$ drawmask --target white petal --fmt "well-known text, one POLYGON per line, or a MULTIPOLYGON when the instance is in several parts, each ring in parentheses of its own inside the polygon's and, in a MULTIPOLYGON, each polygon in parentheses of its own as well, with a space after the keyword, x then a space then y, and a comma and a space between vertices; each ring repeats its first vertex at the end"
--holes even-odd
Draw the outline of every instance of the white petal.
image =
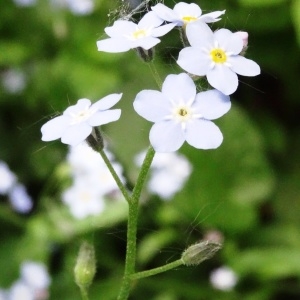
POLYGON ((214 68, 207 73, 207 79, 211 86, 212 86, 226 95, 229 95, 235 92, 238 86, 238 79, 236 73, 235 73, 229 68, 223 65, 219 65, 217 64, 214 68))
POLYGON ((133 103, 134 108, 137 113, 141 116, 147 120, 151 122, 157 122, 163 120, 165 116, 170 114, 171 108, 170 102, 166 98, 161 92, 152 90, 144 90, 139 92, 136 97, 133 103))
POLYGON ((158 37, 162 36, 166 34, 173 29, 176 25, 177 24, 168 24, 166 25, 161 26, 157 28, 155 28, 153 29, 151 35, 154 37, 158 37))
POLYGON ((177 15, 181 17, 189 16, 194 17, 199 17, 202 13, 202 11, 198 5, 194 3, 189 4, 182 2, 180 2, 175 5, 173 10, 176 14, 177 15))
POLYGON ((63 134, 61 138, 61 141, 66 144, 68 144, 72 146, 75 146, 82 142, 90 135, 92 131, 92 127, 86 123, 79 123, 68 127, 63 134))
POLYGON ((144 29, 156 27, 160 26, 164 21, 164 20, 159 17, 154 11, 149 11, 151 12, 146 13, 140 21, 139 20, 138 26, 140 29, 144 29))
POLYGON ((125 52, 131 49, 130 41, 128 39, 122 38, 108 38, 110 39, 106 39, 98 41, 97 40, 97 45, 98 51, 108 52, 112 53, 116 53, 125 52))
POLYGON ((196 87, 192 79, 185 73, 182 73, 178 75, 168 75, 165 80, 162 87, 162 92, 172 103, 181 104, 186 103, 190 103, 190 104, 194 101, 196 94, 196 87))
POLYGON ((209 26, 201 21, 196 21, 194 22, 188 23, 186 29, 186 34, 189 42, 192 47, 198 47, 210 50, 214 43, 214 35, 212 31, 209 26))
POLYGON ((70 122, 70 118, 66 116, 60 116, 51 120, 44 124, 41 128, 42 136, 42 140, 45 141, 50 141, 55 140, 61 137, 63 133, 66 129, 70 122))
POLYGON ((260 74, 260 68, 258 64, 257 63, 242 56, 234 56, 230 61, 230 62, 232 65, 231 69, 235 72, 240 75, 249 76, 255 76, 260 74))
POLYGON ((115 121, 116 121, 120 118, 121 112, 121 110, 119 109, 112 109, 114 110, 101 111, 97 112, 90 117, 88 121, 89 125, 94 126, 98 126, 109 123, 115 121))
POLYGON ((152 127, 150 131, 150 142, 154 149, 158 152, 172 152, 177 150, 181 147, 185 140, 184 134, 179 123, 176 123, 172 121, 162 121, 164 122, 155 123, 152 127))
POLYGON ((195 113, 199 113, 206 119, 211 120, 216 119, 222 116, 230 110, 231 104, 229 96, 224 95, 224 94, 217 90, 208 90, 210 91, 201 92, 197 94, 196 99, 193 105, 194 110, 195 108, 195 113))
POLYGON ((221 30, 217 30, 214 34, 215 39, 216 39, 221 47, 224 48, 225 51, 231 52, 234 54, 238 54, 242 51, 243 47, 243 41, 241 37, 237 35, 226 29, 219 29, 221 30))
POLYGON ((149 36, 144 38, 143 38, 133 41, 132 40, 130 45, 132 49, 133 48, 141 47, 146 50, 148 50, 153 47, 160 42, 160 39, 153 37, 149 36))
POLYGON ((214 149, 220 146, 223 140, 223 136, 220 130, 213 122, 205 120, 196 120, 187 124, 186 133, 186 141, 192 146, 199 149, 214 149))
POLYGON ((201 22, 210 23, 215 22, 220 20, 219 16, 223 15, 224 13, 225 15, 225 10, 221 11, 217 11, 205 14, 200 17, 199 20, 203 21, 201 22))
POLYGON ((172 21, 178 20, 178 18, 172 9, 171 9, 163 4, 159 3, 158 4, 152 7, 151 6, 152 11, 153 11, 162 19, 169 22, 174 22, 172 21))
POLYGON ((72 115, 84 110, 90 107, 91 103, 91 101, 90 100, 86 98, 81 98, 83 99, 79 99, 76 104, 69 107, 64 111, 63 115, 66 116, 72 115))
POLYGON ((105 30, 106 34, 113 38, 121 38, 125 36, 123 35, 128 35, 135 31, 137 27, 137 25, 130 21, 122 20, 118 20, 114 22, 113 26, 109 27, 106 27, 105 30))
POLYGON ((98 101, 94 103, 91 107, 91 110, 95 111, 96 110, 105 110, 110 108, 116 104, 121 98, 122 97, 122 93, 118 94, 111 94, 104 97, 98 101))
POLYGON ((186 47, 180 51, 177 63, 181 68, 188 72, 199 76, 203 76, 207 74, 207 73, 210 69, 211 59, 209 55, 210 54, 203 53, 201 49, 200 48, 190 47, 186 47))

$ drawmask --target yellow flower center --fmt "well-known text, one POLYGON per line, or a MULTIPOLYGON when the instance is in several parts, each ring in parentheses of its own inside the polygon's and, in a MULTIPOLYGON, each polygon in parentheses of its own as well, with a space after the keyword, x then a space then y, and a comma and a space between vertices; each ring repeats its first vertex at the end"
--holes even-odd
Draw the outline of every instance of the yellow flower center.
POLYGON ((197 18, 192 16, 184 16, 186 17, 182 17, 182 19, 184 22, 186 24, 197 20, 197 18))
POLYGON ((227 56, 225 52, 221 49, 213 49, 210 53, 210 55, 212 59, 215 63, 222 63, 226 62, 227 58, 227 56))
POLYGON ((178 106, 180 107, 176 107, 173 112, 174 117, 180 122, 185 122, 189 120, 192 116, 192 109, 188 106, 178 106))
POLYGON ((132 34, 134 39, 139 39, 145 37, 147 34, 145 30, 141 29, 139 30, 137 30, 132 34))

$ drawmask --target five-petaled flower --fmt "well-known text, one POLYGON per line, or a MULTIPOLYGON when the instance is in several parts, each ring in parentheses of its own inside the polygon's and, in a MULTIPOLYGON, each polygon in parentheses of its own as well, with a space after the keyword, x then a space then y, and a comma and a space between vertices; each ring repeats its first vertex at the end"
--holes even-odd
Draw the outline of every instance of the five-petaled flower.
POLYGON ((221 132, 217 126, 211 121, 220 117, 230 110, 231 104, 229 97, 216 90, 212 90, 201 92, 197 94, 195 85, 192 79, 186 73, 182 73, 178 75, 168 75, 165 80, 162 87, 162 92, 151 90, 145 90, 138 93, 133 104, 137 113, 147 120, 155 123, 150 130, 150 143, 157 152, 172 152, 177 150, 182 146, 185 141, 196 148, 201 149, 213 149, 218 147, 222 143, 223 137, 221 132))
POLYGON ((181 50, 177 62, 181 68, 192 74, 200 76, 206 75, 207 79, 211 86, 217 89, 226 95, 230 95, 236 91, 238 84, 238 78, 236 74, 247 76, 255 76, 260 74, 260 68, 257 63, 244 57, 239 55, 243 49, 244 43, 240 35, 233 33, 226 29, 221 29, 214 32, 204 23, 200 22, 195 22, 186 27, 186 35, 191 47, 187 47, 181 50))
POLYGON ((41 130, 42 134, 42 141, 52 141, 60 138, 63 143, 74 146, 85 140, 92 132, 93 127, 105 124, 118 120, 121 114, 121 109, 116 109, 108 110, 113 106, 122 98, 122 94, 112 94, 103 98, 91 105, 91 100, 84 98, 78 100, 77 104, 69 107, 64 111, 63 115, 56 117, 52 119, 42 126, 41 130))
POLYGON ((123 20, 118 20, 114 22, 113 26, 105 28, 105 31, 110 38, 98 41, 97 40, 97 45, 98 51, 110 52, 115 53, 121 52, 125 52, 131 49, 140 47, 146 50, 148 50, 153 47, 161 41, 157 38, 164 35, 175 27, 174 23, 161 26, 160 25, 165 21, 160 18, 153 12, 147 12, 137 25, 131 21, 123 20))
POLYGON ((197 4, 193 3, 190 4, 182 2, 180 2, 175 5, 173 10, 164 5, 165 4, 159 3, 152 7, 152 12, 153 11, 162 19, 168 22, 170 22, 178 26, 184 26, 192 22, 197 21, 201 21, 205 23, 210 23, 215 22, 221 20, 218 18, 226 12, 224 11, 217 11, 210 13, 202 15, 202 10, 197 4))

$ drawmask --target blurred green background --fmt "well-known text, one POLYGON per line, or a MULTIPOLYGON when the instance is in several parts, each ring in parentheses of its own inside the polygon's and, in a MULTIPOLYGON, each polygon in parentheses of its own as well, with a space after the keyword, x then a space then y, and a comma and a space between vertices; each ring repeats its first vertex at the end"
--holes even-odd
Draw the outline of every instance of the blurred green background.
MULTIPOLYGON (((138 282, 130 299, 180 300, 218 299, 273 300, 300 299, 300 92, 300 0, 196 0, 204 12, 227 9, 222 20, 212 25, 213 29, 225 27, 233 31, 243 30, 249 32, 249 46, 246 56, 261 65, 262 75, 252 78, 241 76, 238 90, 232 97, 232 110, 217 122, 224 135, 224 142, 218 150, 200 151, 186 145, 180 150, 193 165, 193 172, 184 188, 172 201, 164 202, 153 196, 141 207, 138 235, 139 248, 138 266, 140 270, 156 267, 180 257, 182 251, 211 232, 216 232, 224 238, 224 248, 212 259, 197 267, 182 267, 138 282), (210 286, 209 275, 212 270, 224 265, 229 266, 239 277, 237 285, 230 291, 221 291, 210 286)), ((120 1, 95 0, 94 11, 86 15, 77 15, 62 7, 55 7, 45 0, 28 7, 17 6, 12 0, 6 0, 0 11, 0 74, 2 82, 0 89, 0 157, 26 186, 34 201, 34 209, 29 215, 15 213, 2 196, 0 205, 0 287, 7 288, 17 279, 21 262, 27 259, 45 262, 51 275, 50 299, 80 300, 72 272, 81 240, 92 235, 96 247, 97 273, 95 281, 91 288, 91 299, 115 299, 122 275, 125 250, 126 226, 126 205, 113 206, 100 216, 78 221, 70 216, 60 201, 64 178, 60 167, 64 162, 68 148, 58 141, 47 143, 41 141, 40 127, 51 117, 57 115, 80 98, 88 98, 95 101, 110 93, 123 93, 123 98, 117 106, 123 109, 120 121, 103 128, 110 148, 121 163, 129 179, 134 182, 137 171, 133 161, 134 156, 148 146, 148 134, 151 124, 136 115, 132 106, 135 95, 143 89, 158 89, 147 65, 140 60, 133 51, 119 54, 97 52, 96 41, 105 38, 104 28, 117 19, 120 1), (7 88, 5 78, 10 71, 17 72, 25 80, 24 86, 16 90, 7 88)), ((155 63, 161 77, 182 72, 175 62, 181 47, 177 30, 168 34, 157 47, 155 63)), ((176 2, 165 0, 165 4, 172 8, 176 2)))

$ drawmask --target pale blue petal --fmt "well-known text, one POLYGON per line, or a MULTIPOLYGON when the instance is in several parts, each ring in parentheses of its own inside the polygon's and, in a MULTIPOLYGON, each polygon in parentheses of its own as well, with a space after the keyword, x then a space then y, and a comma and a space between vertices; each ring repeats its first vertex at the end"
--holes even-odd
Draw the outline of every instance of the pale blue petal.
POLYGON ((157 15, 154 11, 149 11, 151 12, 146 13, 140 21, 139 20, 138 27, 141 29, 146 29, 160 26, 164 21, 164 20, 157 15))
POLYGON ((219 29, 221 30, 217 30, 214 34, 215 39, 218 41, 219 46, 225 50, 227 52, 231 52, 236 55, 240 53, 242 51, 243 47, 243 41, 241 37, 237 35, 226 29, 219 29))
POLYGON ((113 38, 121 38, 125 36, 129 35, 136 30, 137 26, 136 24, 130 21, 122 20, 118 20, 114 22, 113 26, 110 27, 106 27, 105 30, 106 34, 113 38))
POLYGON ((221 20, 221 18, 218 18, 222 15, 225 14, 225 10, 221 11, 217 11, 205 14, 200 17, 199 20, 203 21, 201 22, 210 23, 215 22, 221 20))
POLYGON ((130 40, 123 38, 108 38, 110 39, 106 39, 98 41, 97 40, 97 45, 98 51, 108 52, 112 53, 116 53, 125 52, 131 49, 131 45, 130 40))
POLYGON ((205 120, 196 120, 192 122, 187 122, 186 135, 186 141, 192 146, 198 149, 214 149, 220 146, 223 140, 223 136, 220 130, 213 122, 205 120))
POLYGON ((88 124, 92 126, 98 126, 106 124, 111 122, 116 121, 120 118, 121 113, 121 109, 112 109, 114 110, 101 111, 97 112, 90 117, 88 121, 88 124))
POLYGON ((165 80, 162 87, 162 92, 172 103, 177 104, 190 103, 190 104, 194 101, 196 94, 196 87, 192 79, 185 73, 182 73, 178 75, 168 75, 165 80))
POLYGON ((94 103, 91 107, 92 112, 93 111, 100 110, 105 110, 110 108, 116 104, 121 98, 122 97, 122 93, 118 94, 111 94, 104 97, 98 101, 94 103))
POLYGON ((90 105, 91 105, 91 101, 90 100, 86 98, 81 98, 83 99, 79 99, 76 104, 69 107, 65 110, 63 114, 64 116, 76 114, 81 111, 88 109, 89 109, 90 105))
POLYGON ((216 119, 222 116, 229 111, 229 110, 231 106, 230 97, 225 95, 219 91, 217 90, 208 90, 210 91, 201 92, 197 94, 195 101, 193 105, 193 109, 195 109, 195 114, 200 113, 205 119, 212 120, 216 119))
POLYGON ((151 35, 154 37, 158 37, 162 36, 166 34, 173 29, 176 25, 177 24, 166 24, 168 25, 164 25, 157 28, 153 29, 151 35))
POLYGON ((235 72, 234 72, 229 68, 223 65, 219 65, 217 63, 216 66, 211 70, 207 73, 207 79, 211 86, 212 86, 226 95, 229 95, 235 92, 238 86, 238 78, 235 72))
POLYGON ((71 120, 69 117, 65 116, 60 116, 50 120, 41 127, 42 139, 44 141, 51 141, 60 138, 68 126, 71 120))
POLYGON ((61 138, 61 141, 66 144, 68 144, 72 146, 75 146, 82 142, 90 135, 92 131, 92 127, 89 124, 85 123, 79 123, 68 127, 64 132, 61 138))
POLYGON ((151 122, 156 122, 160 121, 164 119, 166 115, 171 115, 171 107, 170 103, 162 93, 158 91, 150 90, 144 90, 139 92, 136 97, 133 103, 134 108, 137 113, 141 116, 147 120, 151 122))
POLYGON ((188 4, 189 3, 180 2, 175 5, 173 10, 176 14, 176 15, 180 17, 180 18, 188 16, 191 17, 199 17, 202 13, 202 11, 198 5, 194 3, 188 4))
POLYGON ((214 44, 214 35, 212 31, 208 25, 201 21, 194 21, 196 22, 191 22, 187 24, 186 31, 186 35, 191 46, 194 47, 200 48, 207 49, 207 51, 210 51, 214 44))
POLYGON ((202 76, 206 75, 209 70, 210 70, 211 60, 209 54, 205 53, 199 48, 192 47, 188 47, 181 50, 178 57, 177 64, 184 70, 190 73, 195 75, 202 76))
POLYGON ((158 152, 173 152, 177 150, 181 147, 185 140, 184 134, 181 128, 180 123, 176 123, 172 121, 162 121, 153 125, 150 131, 150 137, 149 135, 150 142, 154 149, 158 152))
POLYGON ((153 11, 162 19, 166 21, 171 22, 178 20, 178 18, 172 9, 169 8, 163 4, 159 3, 158 4, 152 7, 151 6, 152 11, 153 11))
POLYGON ((230 59, 232 60, 228 61, 232 64, 231 69, 235 72, 240 75, 249 76, 255 76, 260 74, 260 68, 258 64, 257 63, 242 56, 235 56, 230 59))

